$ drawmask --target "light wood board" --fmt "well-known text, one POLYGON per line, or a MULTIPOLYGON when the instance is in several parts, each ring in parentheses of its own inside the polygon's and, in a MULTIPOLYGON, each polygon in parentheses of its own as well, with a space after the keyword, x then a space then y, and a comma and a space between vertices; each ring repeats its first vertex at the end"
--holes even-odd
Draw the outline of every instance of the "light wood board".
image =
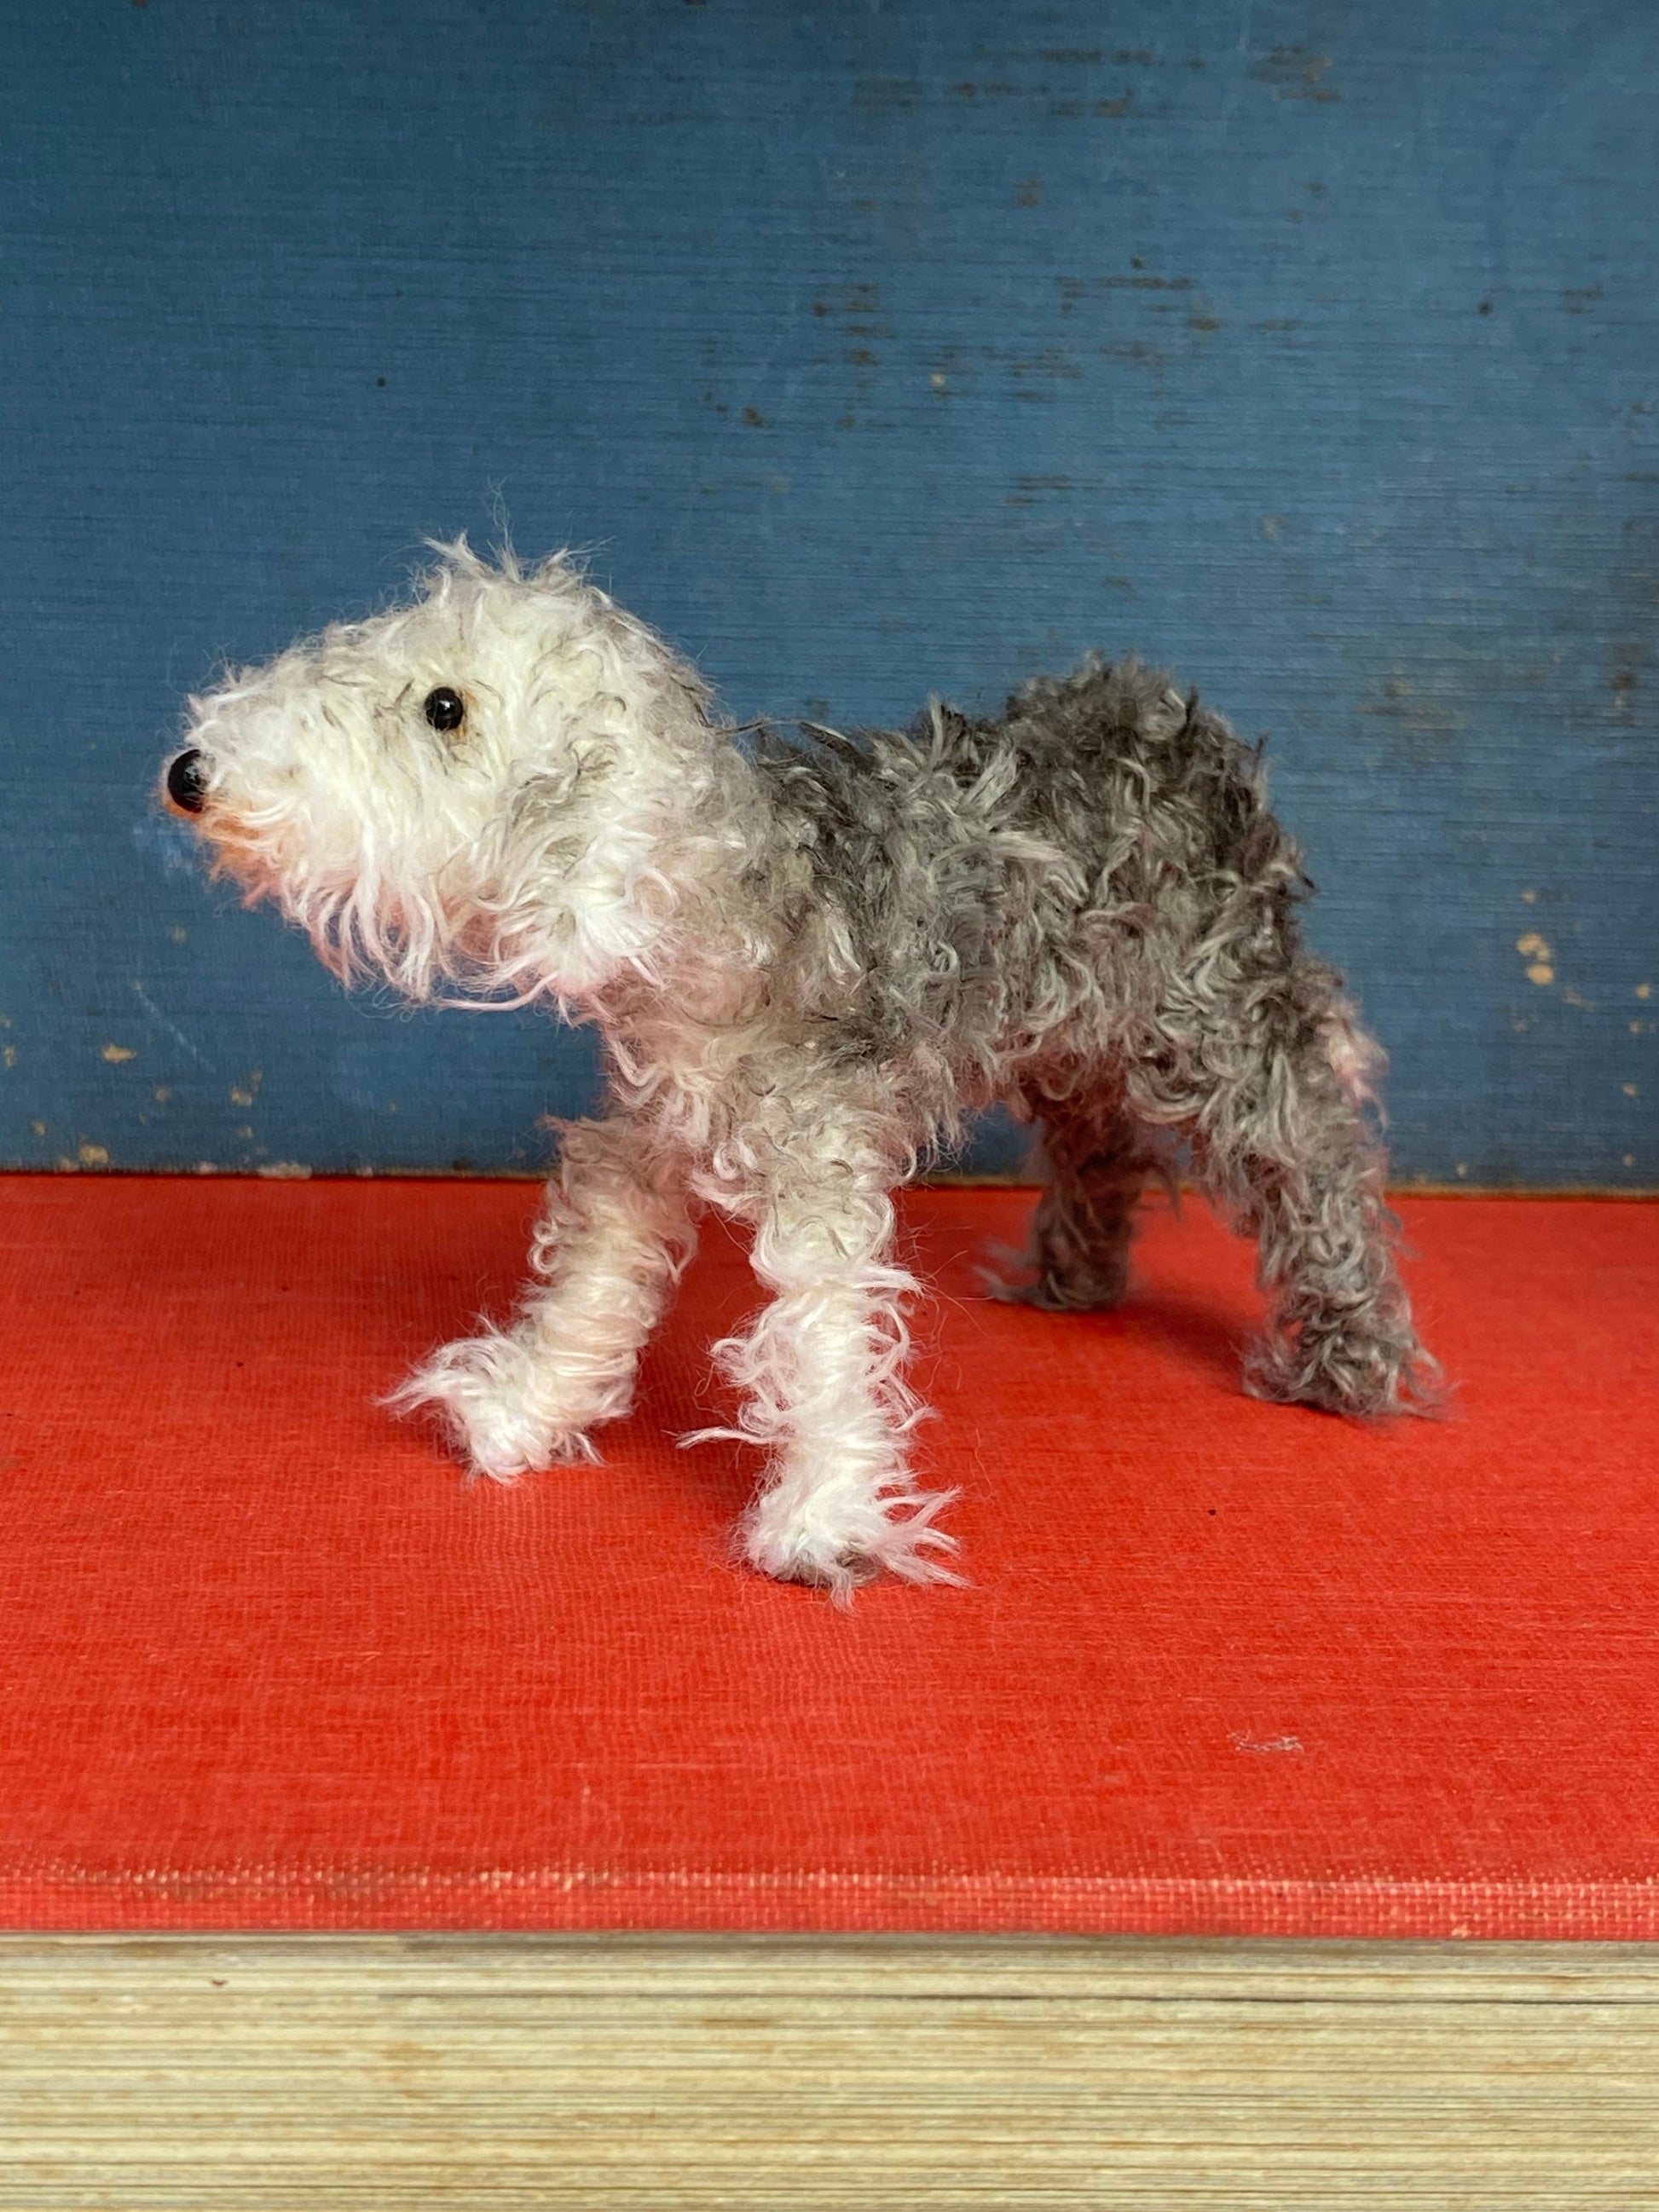
POLYGON ((917 2207, 1378 2208, 1659 2206, 1659 1948, 1138 1940, 307 1937, 252 1938, 0 1938, 0 2209, 135 2208, 312 2212, 449 2207, 843 2212, 917 2207))

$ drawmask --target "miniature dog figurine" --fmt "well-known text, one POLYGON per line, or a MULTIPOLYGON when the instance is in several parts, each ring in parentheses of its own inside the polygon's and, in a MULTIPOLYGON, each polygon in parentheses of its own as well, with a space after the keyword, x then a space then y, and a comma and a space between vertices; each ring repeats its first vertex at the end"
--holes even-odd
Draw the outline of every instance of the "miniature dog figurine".
POLYGON ((1368 1101, 1381 1056, 1298 931, 1299 856, 1267 807, 1258 764, 1219 718, 1133 661, 1035 681, 990 720, 933 704, 908 732, 733 742, 696 673, 559 556, 534 570, 482 561, 461 542, 440 552, 413 605, 305 641, 200 699, 165 788, 252 900, 271 896, 343 981, 373 971, 416 1001, 453 987, 598 1023, 607 1048, 610 1112, 562 1127, 560 1165, 532 1244, 532 1281, 511 1325, 439 1349, 392 1402, 441 1408, 473 1469, 499 1480, 594 1454, 589 1431, 628 1411, 636 1359, 689 1255, 694 1210, 711 1206, 748 1225, 769 1305, 716 1356, 744 1396, 736 1432, 768 1450, 767 1474, 741 1526, 746 1559, 769 1574, 848 1591, 882 1568, 916 1582, 954 1579, 939 1513, 954 1494, 921 1492, 906 1464, 905 1437, 921 1411, 904 1379, 910 1277, 895 1259, 893 1191, 991 1100, 1042 1124, 1047 1174, 1023 1297, 1054 1310, 1107 1306, 1122 1295, 1136 1199, 1182 1149, 1205 1194, 1257 1241, 1270 1316, 1245 1375, 1255 1395, 1364 1415, 1421 1408, 1435 1386, 1399 1280, 1368 1101))

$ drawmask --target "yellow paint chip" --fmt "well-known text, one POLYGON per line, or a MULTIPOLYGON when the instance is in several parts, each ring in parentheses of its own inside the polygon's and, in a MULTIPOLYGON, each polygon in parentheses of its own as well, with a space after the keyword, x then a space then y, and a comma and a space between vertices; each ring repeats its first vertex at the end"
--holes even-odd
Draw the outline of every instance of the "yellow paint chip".
POLYGON ((1530 905, 1536 902, 1538 896, 1536 890, 1533 889, 1523 889, 1521 893, 1522 901, 1530 905))
POLYGON ((187 929, 179 926, 173 926, 168 929, 168 938, 174 945, 181 945, 187 941, 187 929))
POLYGON ((253 1093, 249 1090, 237 1086, 232 1086, 228 1094, 231 1102, 245 1107, 251 1107, 253 1103, 253 1093))
POLYGON ((1516 950, 1530 963, 1526 971, 1530 981, 1540 987, 1553 982, 1555 975, 1552 950, 1547 940, 1536 932, 1527 932, 1516 940, 1516 950))
POLYGON ((1638 1096, 1638 1086, 1635 1084, 1627 1082, 1621 1085, 1623 1095, 1633 1099, 1638 1096))
POLYGON ((78 1148, 78 1162, 84 1166, 104 1166, 109 1164, 109 1154, 106 1148, 94 1144, 82 1142, 78 1148))
POLYGON ((1650 999, 1652 994, 1652 985, 1648 982, 1644 982, 1635 987, 1635 994, 1638 1000, 1645 1001, 1650 999))
POLYGON ((1467 1162, 1460 1161, 1455 1164, 1455 1173, 1459 1178, 1468 1177, 1468 1166, 1467 1162))
POLYGON ((943 374, 934 373, 929 378, 930 387, 935 391, 941 391, 946 388, 946 378, 943 374))
POLYGON ((31 1123, 33 1133, 38 1136, 43 1137, 47 1133, 48 1125, 43 1120, 33 1120, 31 1123))
POLYGON ((8 1068, 15 1066, 16 1063, 16 1048, 8 1045, 0 1049, 0 1059, 3 1060, 4 1066, 8 1068))
POLYGON ((100 1057, 106 1062, 112 1064, 121 1064, 133 1060, 136 1056, 135 1049, 108 1042, 102 1047, 100 1057))
POLYGON ((156 1103, 166 1104, 171 1100, 172 1092, 169 1085, 156 1085, 153 1091, 153 1097, 156 1103))

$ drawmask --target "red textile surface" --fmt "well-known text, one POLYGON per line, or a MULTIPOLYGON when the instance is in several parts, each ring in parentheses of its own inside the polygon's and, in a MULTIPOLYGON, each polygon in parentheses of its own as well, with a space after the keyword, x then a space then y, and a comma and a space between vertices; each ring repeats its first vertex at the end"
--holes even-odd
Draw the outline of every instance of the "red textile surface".
POLYGON ((0 1921, 18 1928, 940 1929, 1659 1936, 1659 1207, 1631 1202, 1407 1201, 1424 1329, 1462 1387, 1449 1421, 1371 1431, 1241 1396, 1234 1352, 1255 1307, 1249 1253, 1197 1210, 1150 1223, 1132 1302, 1116 1315, 1062 1318, 979 1302, 973 1267, 987 1243, 1018 1241, 1030 1194, 940 1191, 912 1197, 906 1216, 921 1268, 938 1281, 918 1377, 940 1412, 920 1437, 927 1476, 958 1484, 967 1591, 872 1587, 851 1612, 733 1569, 725 1543, 755 1467, 740 1446, 673 1447, 722 1402, 704 1380, 704 1345, 755 1301, 740 1251, 714 1229, 603 1467, 470 1486, 422 1430, 393 1423, 373 1402, 420 1352, 511 1296, 535 1200, 523 1185, 16 1179, 0 1183, 0 1474, 9 1510, 0 1567, 0 1921))

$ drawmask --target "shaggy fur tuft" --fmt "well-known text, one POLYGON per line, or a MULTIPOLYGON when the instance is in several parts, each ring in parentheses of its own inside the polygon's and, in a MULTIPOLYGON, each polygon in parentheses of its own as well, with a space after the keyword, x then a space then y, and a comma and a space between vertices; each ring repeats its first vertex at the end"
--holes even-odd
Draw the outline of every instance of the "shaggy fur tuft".
POLYGON ((1296 849, 1267 810, 1259 763, 1217 716, 1133 661, 1036 680, 991 719, 933 704, 908 733, 763 732, 750 752, 717 725, 696 674, 559 556, 533 570, 481 561, 462 543, 445 549, 410 606, 326 632, 191 702, 197 817, 222 871, 282 907, 342 978, 377 973, 411 999, 552 1006, 601 1026, 611 1073, 607 1118, 567 1126, 524 1300, 512 1323, 438 1351, 395 1401, 438 1409, 473 1468, 496 1479, 594 1454, 589 1431, 628 1410, 636 1358, 683 1267, 701 1206, 745 1223, 769 1305, 716 1356, 744 1397, 734 1434, 765 1450, 766 1474, 740 1533, 755 1566, 846 1595, 872 1572, 952 1581, 940 1496, 918 1492, 904 1450, 920 1409, 905 1382, 906 1308, 917 1286, 894 1258, 891 1191, 994 1099, 1042 1125, 1047 1174, 1027 1278, 1009 1293, 1063 1311, 1121 1298, 1137 1200, 1183 1157, 1207 1195, 1257 1243, 1269 1317, 1245 1376, 1254 1393, 1364 1415, 1422 1408, 1436 1387, 1399 1281, 1370 1109, 1380 1055, 1297 927, 1305 884, 1296 849), (459 727, 438 728, 426 706, 442 686, 464 702, 459 727))

